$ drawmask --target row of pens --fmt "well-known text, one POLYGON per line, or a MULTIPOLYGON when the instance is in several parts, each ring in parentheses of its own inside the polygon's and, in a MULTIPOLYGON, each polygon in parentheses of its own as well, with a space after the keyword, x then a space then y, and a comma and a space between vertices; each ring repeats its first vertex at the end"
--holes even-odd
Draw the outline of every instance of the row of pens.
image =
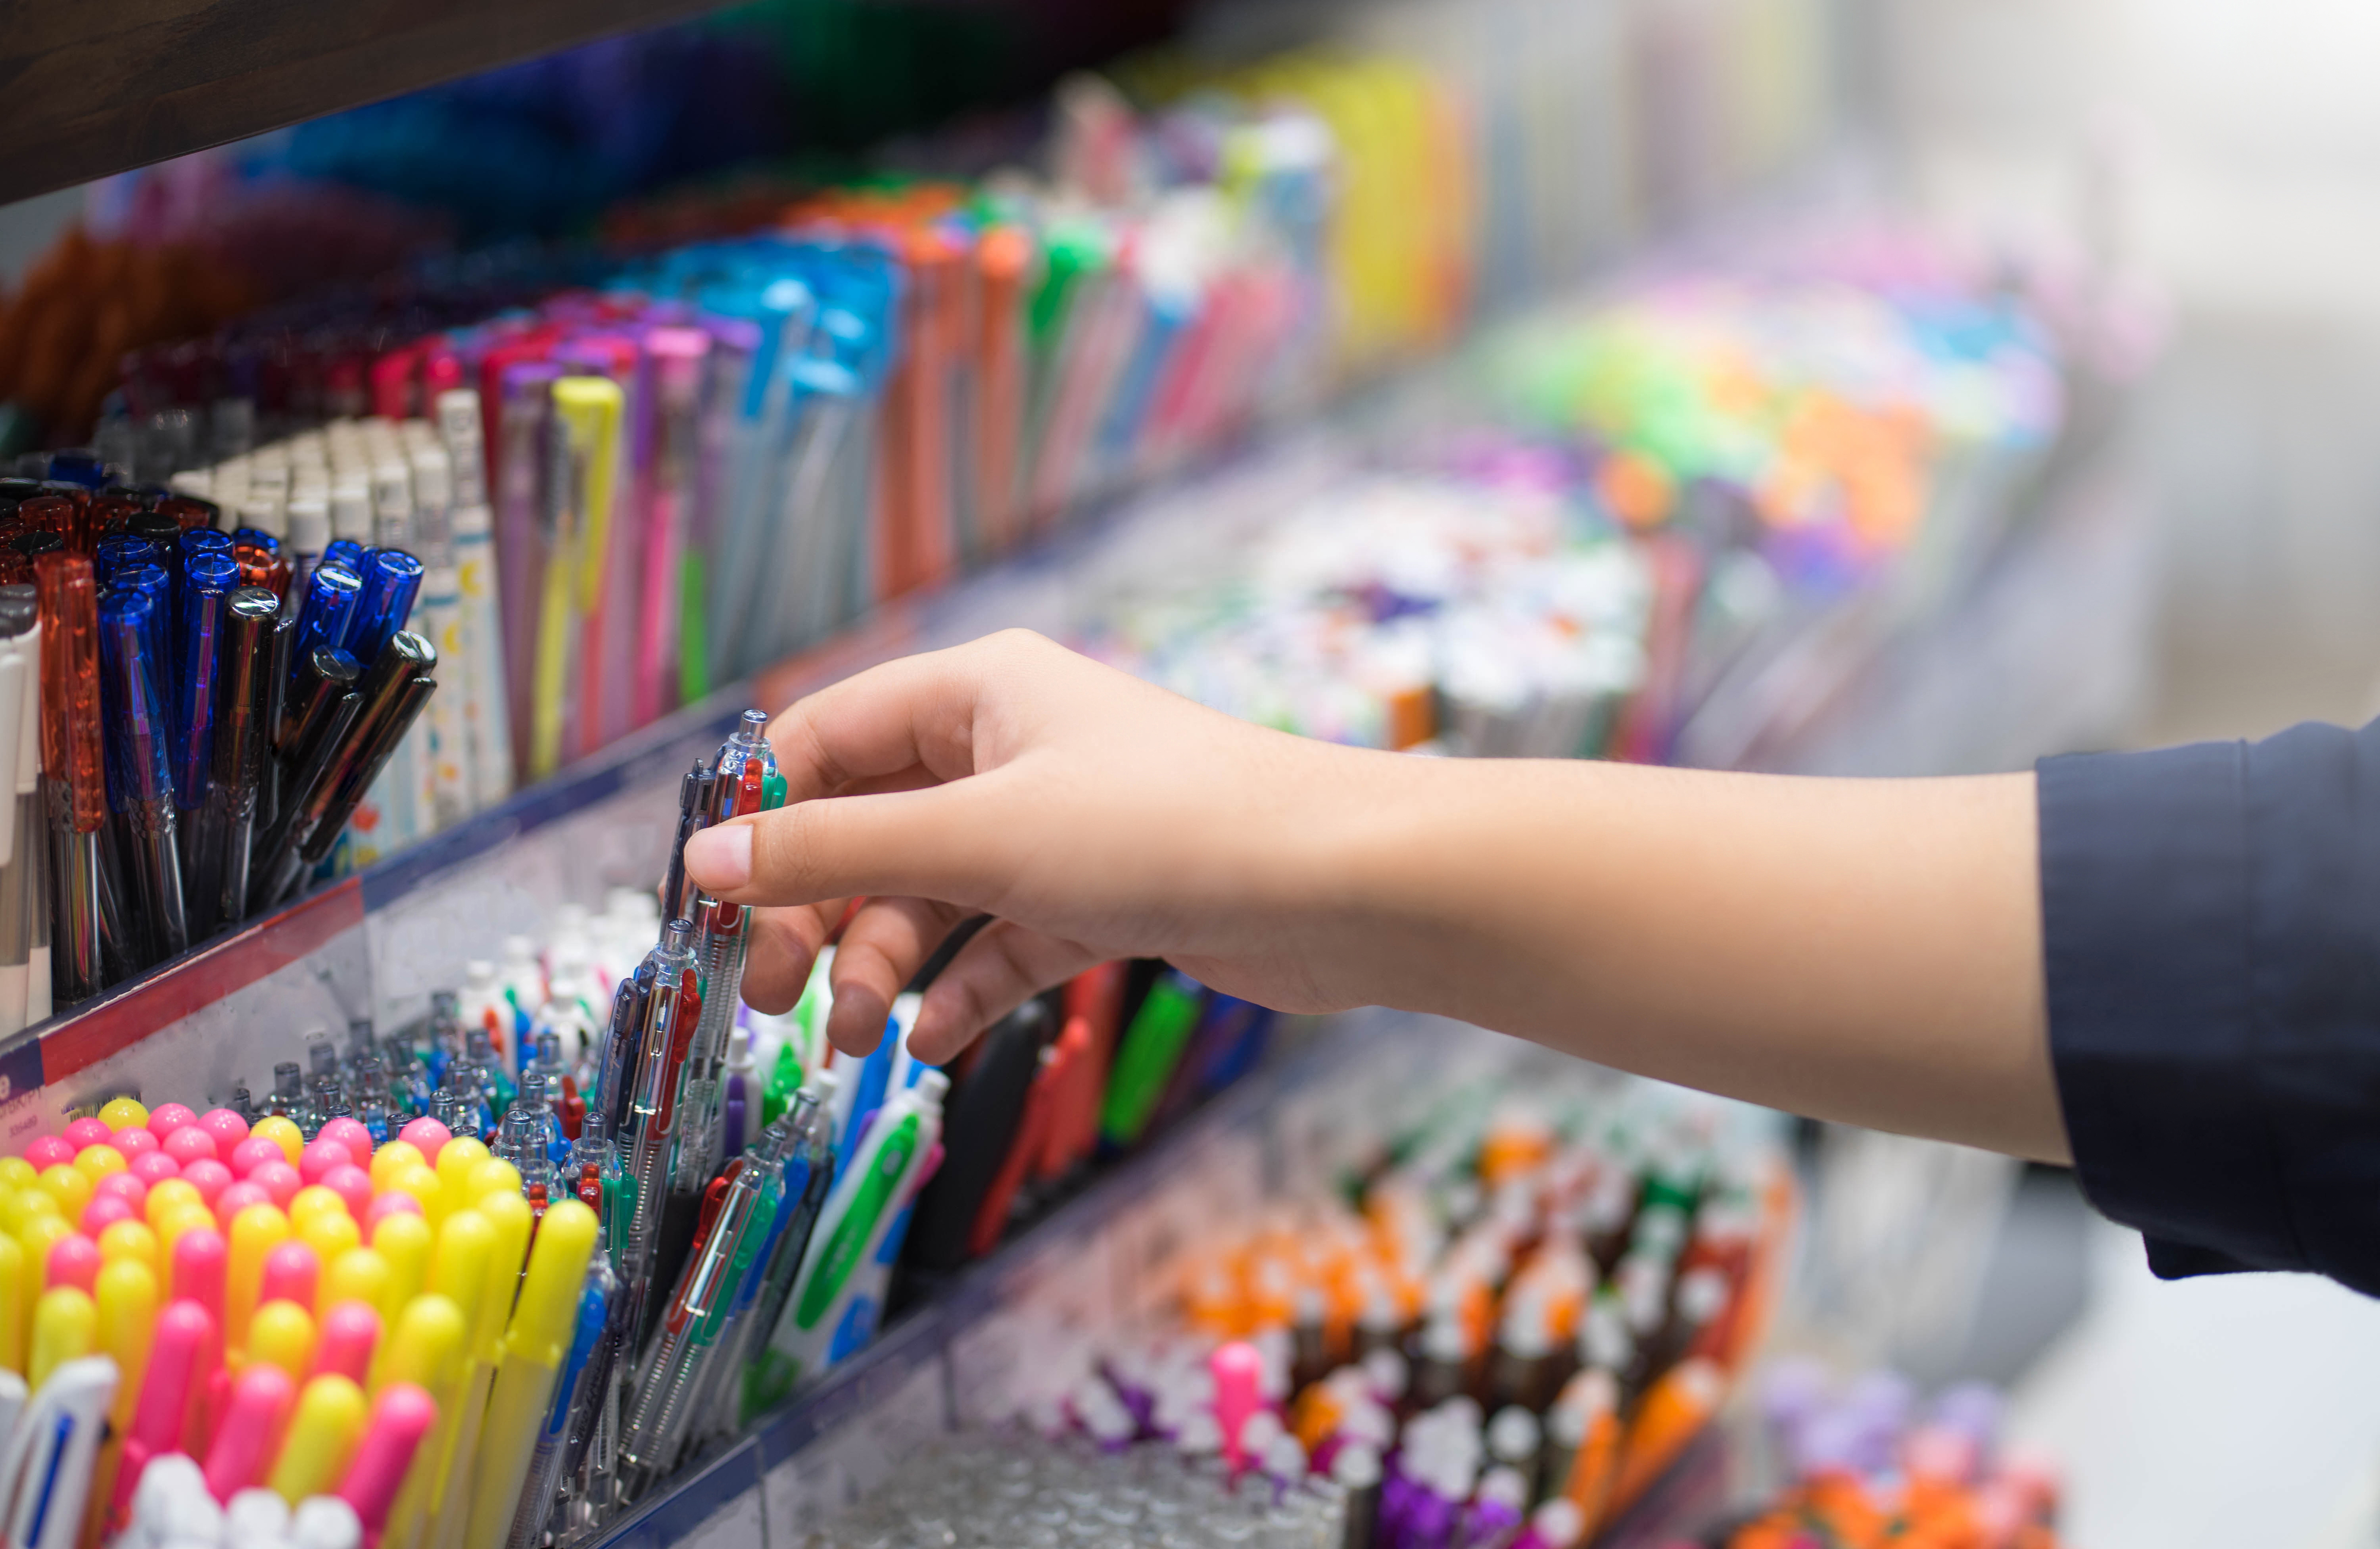
POLYGON ((95 467, 53 458, 43 479, 0 479, 0 741, 16 787, 1 824, 0 1028, 12 1031, 91 996, 284 901, 330 861, 368 794, 399 759, 437 686, 438 646, 407 628, 424 588, 425 566, 402 544, 228 528, 223 509, 200 498, 110 484, 95 467))
MULTIPOLYGON (((686 1459, 869 1342, 904 1268, 933 1275, 987 1247, 1036 1189, 1057 1188, 1096 1151, 1134 1141, 1181 1087, 1227 1079, 1254 1055, 1246 1009, 1171 976, 1150 983, 1125 1018, 1125 967, 1114 964, 1069 988, 1062 1031, 1041 1002, 1004 1022, 980 1055, 945 1073, 909 1059, 901 1037, 916 1000, 904 996, 874 1055, 831 1060, 820 1034, 830 997, 822 964, 800 1006, 783 1018, 737 1015, 746 914, 687 890, 675 861, 662 895, 679 909, 639 961, 618 954, 640 910, 613 907, 601 938, 557 943, 542 966, 474 964, 464 992, 436 995, 428 1022, 382 1039, 358 1022, 343 1051, 327 1037, 208 1113, 119 1096, 0 1166, 0 1404, 23 1410, 0 1458, 0 1516, 12 1544, 259 1543, 528 1546, 590 1539, 686 1459), (1002 1063, 1023 1047, 1021 1087, 1002 1063)), ((688 776, 679 835, 783 799, 758 713, 688 776)))
POLYGON ((1292 1177, 1285 1201, 1188 1250, 1172 1314, 1151 1328, 1055 1337, 1025 1363, 1039 1375, 999 1427, 927 1469, 903 1468, 852 1515, 819 1529, 818 1547, 924 1541, 978 1545, 1080 1542, 1206 1549, 1571 1549, 1639 1510, 1711 1420, 1765 1331, 1792 1198, 1779 1155, 1746 1128, 1644 1082, 1578 1100, 1577 1077, 1536 1067, 1533 1081, 1457 1091, 1418 1127, 1375 1135, 1345 1175, 1292 1177))

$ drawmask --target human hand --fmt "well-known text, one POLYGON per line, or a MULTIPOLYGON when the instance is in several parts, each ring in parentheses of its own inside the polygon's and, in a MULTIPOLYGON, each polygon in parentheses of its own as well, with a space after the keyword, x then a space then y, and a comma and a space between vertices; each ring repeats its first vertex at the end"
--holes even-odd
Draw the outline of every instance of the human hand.
POLYGON ((979 911, 995 917, 931 984, 910 1038, 918 1057, 940 1064, 1020 1002, 1099 961, 1126 956, 1161 956, 1208 985, 1279 1009, 1319 1012, 1361 1003, 1352 975, 1333 971, 1327 939, 1352 934, 1334 901, 1336 865, 1365 807, 1363 788, 1405 761, 1288 737, 1224 716, 1020 630, 875 667, 801 701, 776 719, 769 734, 789 789, 785 806, 697 833, 685 850, 688 876, 717 897, 756 906, 743 996, 759 1010, 782 1012, 798 998, 816 956, 856 896, 866 899, 844 927, 833 964, 830 1042, 862 1055, 880 1042, 891 1001, 955 924, 979 911))

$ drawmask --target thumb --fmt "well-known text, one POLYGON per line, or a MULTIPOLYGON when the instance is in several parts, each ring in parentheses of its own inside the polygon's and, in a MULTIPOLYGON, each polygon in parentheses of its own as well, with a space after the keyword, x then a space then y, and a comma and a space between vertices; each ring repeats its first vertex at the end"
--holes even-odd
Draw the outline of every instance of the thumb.
POLYGON ((913 791, 815 799, 701 830, 688 838, 685 853, 687 875, 701 890, 730 902, 767 907, 798 905, 860 895, 917 896, 952 904, 977 905, 1000 892, 1010 870, 994 825, 984 821, 980 777, 913 791))

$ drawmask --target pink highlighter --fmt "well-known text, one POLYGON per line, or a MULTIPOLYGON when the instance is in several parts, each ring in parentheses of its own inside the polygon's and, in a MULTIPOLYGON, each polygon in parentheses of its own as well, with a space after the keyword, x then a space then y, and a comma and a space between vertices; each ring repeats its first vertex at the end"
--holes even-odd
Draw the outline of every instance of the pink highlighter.
POLYGON ((296 1387, 287 1375, 268 1361, 252 1362, 235 1384, 224 1421, 207 1456, 203 1470, 206 1485, 218 1503, 227 1504, 234 1494, 260 1483, 271 1460, 278 1454, 284 1428, 296 1398, 296 1387))
POLYGON ((1232 1341, 1217 1347, 1208 1361, 1215 1389, 1214 1413, 1220 1433, 1225 1458, 1235 1479, 1249 1464, 1240 1440, 1245 1422, 1262 1407, 1261 1389, 1263 1360, 1256 1347, 1245 1341, 1232 1341))
POLYGON ((359 1386, 366 1386, 372 1360, 382 1329, 379 1313, 366 1302, 347 1299, 329 1309, 323 1317, 310 1376, 334 1373, 346 1376, 359 1386))
POLYGON ((171 1293, 176 1299, 194 1302, 209 1315, 211 1335, 203 1355, 188 1433, 183 1437, 183 1449, 195 1455, 211 1442, 228 1398, 228 1381, 223 1342, 225 1324, 227 1248, 222 1234, 210 1228, 194 1227, 182 1233, 173 1247, 171 1293))
POLYGON ((136 1486, 150 1458, 179 1450, 193 1396, 204 1382, 203 1361, 207 1349, 218 1337, 214 1322, 204 1308, 195 1301, 176 1300, 164 1307, 158 1318, 140 1396, 125 1442, 110 1510, 110 1520, 119 1528, 126 1523, 136 1486))
POLYGON ((336 1494, 353 1508, 362 1526, 367 1549, 376 1544, 418 1447, 437 1419, 436 1405, 425 1390, 409 1384, 395 1383, 384 1388, 375 1399, 366 1429, 336 1494))

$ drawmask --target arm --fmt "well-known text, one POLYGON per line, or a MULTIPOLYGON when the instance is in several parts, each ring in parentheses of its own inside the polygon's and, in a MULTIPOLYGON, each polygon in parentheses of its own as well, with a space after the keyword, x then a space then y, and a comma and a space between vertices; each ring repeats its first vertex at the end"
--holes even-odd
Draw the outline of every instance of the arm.
POLYGON ((746 994, 760 1009, 788 1006, 849 897, 868 897, 841 938, 830 1037, 846 1051, 873 1047, 892 995, 954 921, 978 910, 998 917, 933 986, 912 1039, 924 1057, 942 1059, 1026 996, 1111 956, 1161 955, 1216 988, 1289 1011, 1377 1004, 1450 1015, 1636 1071, 1816 1116, 2062 1160, 2067 1153, 2045 1032, 2033 776, 1931 781, 1801 780, 1574 762, 1427 760, 1340 748, 1263 730, 1200 708, 1027 635, 1009 634, 868 671, 798 703, 771 731, 792 793, 787 808, 698 835, 686 849, 689 874, 722 897, 761 905, 746 994))

